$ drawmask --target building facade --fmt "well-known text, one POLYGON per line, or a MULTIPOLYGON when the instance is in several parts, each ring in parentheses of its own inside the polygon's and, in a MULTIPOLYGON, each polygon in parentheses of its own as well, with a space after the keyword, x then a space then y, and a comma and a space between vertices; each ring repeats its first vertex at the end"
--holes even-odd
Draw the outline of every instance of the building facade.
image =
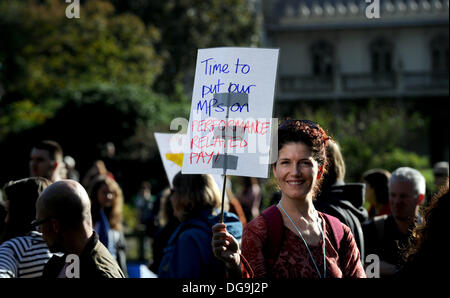
POLYGON ((448 36, 449 12, 449 0, 366 0, 372 2, 367 3, 363 0, 266 0, 263 6, 265 25, 264 46, 280 48, 278 79, 277 100, 285 101, 381 97, 385 98, 426 97, 446 97, 449 93, 448 75, 449 71, 448 36), (374 8, 379 3, 378 17, 374 8))
POLYGON ((449 0, 262 0, 262 12, 264 19, 263 47, 279 48, 280 52, 275 106, 291 112, 295 108, 295 104, 301 101, 318 104, 323 101, 339 102, 344 101, 361 102, 372 99, 394 100, 411 104, 419 103, 416 108, 430 119, 430 131, 420 146, 426 150, 417 149, 430 156, 430 162, 449 159, 448 122, 449 70, 449 0))

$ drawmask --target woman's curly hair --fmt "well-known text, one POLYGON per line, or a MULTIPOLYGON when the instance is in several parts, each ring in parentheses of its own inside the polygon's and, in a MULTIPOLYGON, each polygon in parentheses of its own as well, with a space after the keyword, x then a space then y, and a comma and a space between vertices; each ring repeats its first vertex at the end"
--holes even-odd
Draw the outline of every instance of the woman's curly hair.
POLYGON ((426 258, 438 253, 437 249, 442 248, 443 243, 442 242, 443 238, 446 233, 445 229, 447 224, 448 215, 450 211, 449 206, 450 200, 448 183, 440 189, 438 193, 434 195, 430 205, 422 211, 423 219, 422 223, 419 224, 413 229, 411 238, 409 240, 409 244, 404 253, 403 257, 405 261, 409 263, 411 262, 422 261, 426 258))

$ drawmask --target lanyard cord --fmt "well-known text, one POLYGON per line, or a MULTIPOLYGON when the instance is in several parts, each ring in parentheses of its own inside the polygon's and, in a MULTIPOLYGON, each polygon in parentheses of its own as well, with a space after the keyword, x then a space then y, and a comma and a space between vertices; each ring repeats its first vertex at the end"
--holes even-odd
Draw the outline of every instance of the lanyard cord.
MULTIPOLYGON (((282 206, 280 202, 279 201, 278 205, 282 210, 288 218, 293 225, 303 241, 305 245, 313 263, 318 274, 321 279, 323 275, 321 275, 314 258, 302 234, 297 226, 293 221, 289 215, 287 213, 282 206)), ((325 245, 325 240, 323 231, 320 224, 319 224, 317 219, 317 221, 321 234, 322 232, 323 248, 323 254, 324 258, 323 262, 324 268, 323 270, 324 274, 323 278, 326 278, 326 264, 325 245)))

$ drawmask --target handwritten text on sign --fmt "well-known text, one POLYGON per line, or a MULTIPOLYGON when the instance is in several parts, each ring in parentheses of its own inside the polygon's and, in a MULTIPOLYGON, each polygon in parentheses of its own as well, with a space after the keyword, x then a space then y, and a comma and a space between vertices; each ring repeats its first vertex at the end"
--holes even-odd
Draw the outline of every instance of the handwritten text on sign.
POLYGON ((208 173, 217 174, 226 169, 228 175, 267 177, 270 142, 272 127, 272 114, 275 82, 278 54, 278 50, 272 49, 238 48, 215 48, 211 49, 202 49, 198 52, 188 133, 188 153, 184 155, 183 173, 208 173))

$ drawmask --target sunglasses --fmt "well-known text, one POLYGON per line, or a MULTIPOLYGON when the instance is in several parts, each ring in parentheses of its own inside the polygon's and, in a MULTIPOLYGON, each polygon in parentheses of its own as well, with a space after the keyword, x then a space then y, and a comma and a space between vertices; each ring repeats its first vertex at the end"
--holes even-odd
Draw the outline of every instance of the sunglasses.
POLYGON ((32 221, 30 224, 30 225, 32 228, 37 227, 51 220, 52 219, 54 218, 52 217, 48 217, 46 218, 41 220, 37 220, 37 219, 32 221))

